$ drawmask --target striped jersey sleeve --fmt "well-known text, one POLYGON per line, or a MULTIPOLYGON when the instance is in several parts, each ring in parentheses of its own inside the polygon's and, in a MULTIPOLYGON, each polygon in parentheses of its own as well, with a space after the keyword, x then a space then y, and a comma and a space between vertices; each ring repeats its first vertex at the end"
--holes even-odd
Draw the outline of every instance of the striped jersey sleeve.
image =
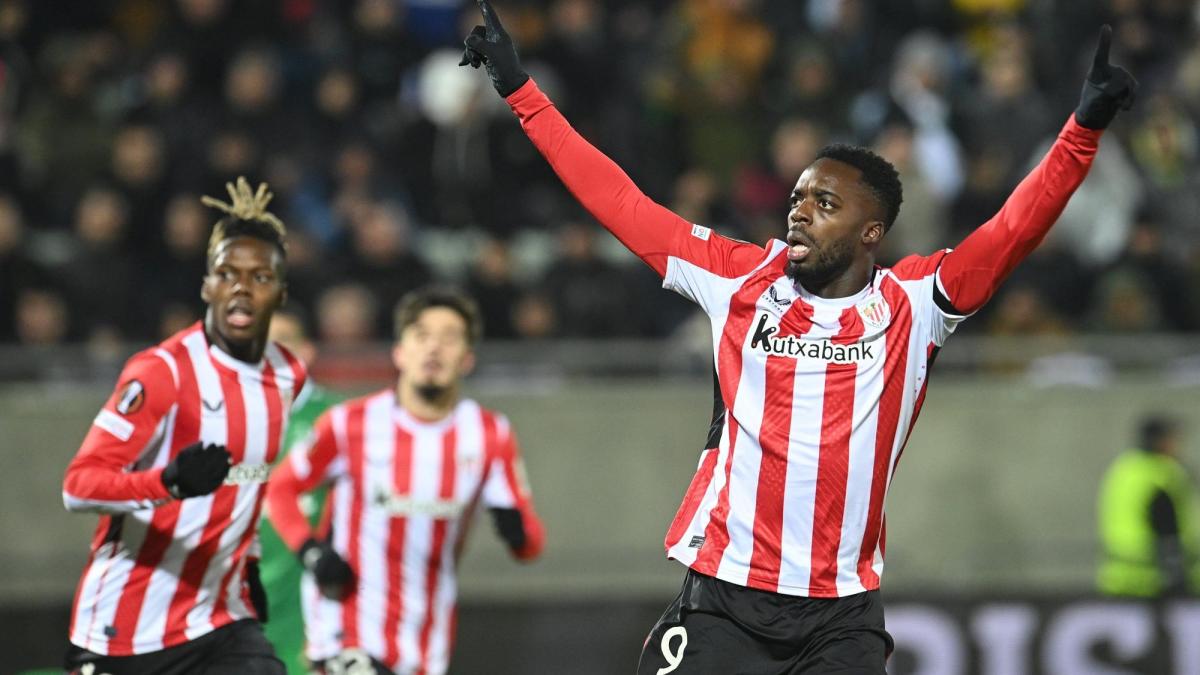
POLYGON ((321 485, 337 480, 346 472, 346 460, 334 426, 336 420, 344 420, 345 408, 339 404, 319 417, 310 433, 289 452, 286 459, 273 470, 268 484, 267 509, 269 519, 286 545, 295 552, 312 534, 311 526, 299 503, 299 497, 321 485))
POLYGON ((489 452, 491 456, 480 498, 483 505, 489 508, 514 509, 520 516, 523 533, 523 544, 511 552, 519 559, 526 560, 537 557, 541 552, 544 542, 544 530, 540 520, 534 509, 525 466, 519 452, 517 439, 506 417, 495 415, 492 447, 489 452))
POLYGON ((66 471, 63 487, 64 506, 71 511, 93 511, 105 513, 117 513, 149 508, 171 498, 161 480, 162 468, 150 468, 149 464, 164 432, 164 421, 177 400, 177 384, 171 357, 160 350, 149 350, 133 356, 125 366, 113 393, 97 415, 81 447, 66 471))

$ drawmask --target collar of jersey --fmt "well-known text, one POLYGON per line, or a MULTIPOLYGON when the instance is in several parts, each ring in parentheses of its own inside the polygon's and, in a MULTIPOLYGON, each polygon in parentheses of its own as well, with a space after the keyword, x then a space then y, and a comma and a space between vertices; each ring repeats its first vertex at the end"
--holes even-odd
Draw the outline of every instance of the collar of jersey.
POLYGON ((454 406, 449 414, 440 420, 430 422, 417 418, 400 406, 398 400, 393 393, 393 417, 397 424, 405 428, 438 431, 452 426, 457 414, 461 401, 454 406))
POLYGON ((801 299, 808 304, 831 307, 849 307, 857 304, 869 296, 874 290, 873 286, 870 282, 859 291, 853 295, 836 298, 824 298, 816 295, 810 292, 801 285, 798 281, 794 281, 793 284, 801 299))
POLYGON ((248 363, 235 358, 222 350, 217 346, 213 344, 209 344, 209 353, 213 359, 225 367, 238 372, 256 377, 261 377, 265 362, 265 357, 254 363, 248 363))

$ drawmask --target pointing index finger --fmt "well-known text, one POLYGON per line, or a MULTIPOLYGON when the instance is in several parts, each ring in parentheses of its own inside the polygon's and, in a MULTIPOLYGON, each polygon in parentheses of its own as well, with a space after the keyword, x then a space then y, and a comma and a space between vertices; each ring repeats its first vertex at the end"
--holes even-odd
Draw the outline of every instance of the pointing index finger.
POLYGON ((505 31, 498 16, 488 0, 476 0, 483 17, 485 25, 488 33, 488 37, 503 35, 505 31))
MULTIPOLYGON (((1106 68, 1109 64, 1109 55, 1112 33, 1112 29, 1107 23, 1101 27, 1099 39, 1095 53, 1093 63, 1093 68, 1098 69, 1106 68)), ((481 3, 487 0, 480 0, 481 3)))

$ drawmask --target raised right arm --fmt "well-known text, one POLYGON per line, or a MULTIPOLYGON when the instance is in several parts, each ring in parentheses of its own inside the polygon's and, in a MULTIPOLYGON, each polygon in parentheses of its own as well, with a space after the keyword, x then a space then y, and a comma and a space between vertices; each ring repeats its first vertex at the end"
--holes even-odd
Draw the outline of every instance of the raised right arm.
POLYGON ((580 136, 571 126, 533 80, 529 79, 506 99, 519 119, 524 131, 576 199, 607 229, 631 251, 663 276, 666 272, 668 258, 674 257, 693 262, 721 276, 736 277, 749 271, 762 261, 765 251, 758 246, 710 234, 708 229, 691 223, 647 197, 618 165, 580 136))
POLYGON ((648 198, 616 164, 582 138, 568 123, 522 67, 514 43, 488 0, 477 0, 484 24, 474 28, 464 41, 465 49, 459 66, 485 66, 496 90, 509 103, 521 122, 523 129, 578 201, 628 248, 662 276, 667 276, 669 258, 679 258, 718 276, 733 278, 749 272, 764 259, 765 250, 756 246, 713 235, 708 228, 692 224, 648 198))

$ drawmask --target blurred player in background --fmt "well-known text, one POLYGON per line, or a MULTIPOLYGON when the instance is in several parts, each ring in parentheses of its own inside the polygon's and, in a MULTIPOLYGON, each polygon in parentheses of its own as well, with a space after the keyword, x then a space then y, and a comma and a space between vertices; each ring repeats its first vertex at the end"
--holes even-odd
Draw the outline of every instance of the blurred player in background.
POLYGON ((477 505, 488 507, 498 531, 516 559, 529 560, 540 554, 544 536, 528 491, 514 433, 505 417, 461 396, 462 378, 472 369, 482 328, 475 302, 453 289, 425 288, 406 294, 396 311, 393 360, 400 373, 395 388, 337 405, 318 419, 313 433, 272 475, 269 492, 270 516, 285 543, 298 554, 307 570, 303 587, 308 655, 322 672, 330 674, 353 672, 439 675, 447 671, 456 620, 456 572, 458 557, 477 505), (315 532, 300 509, 298 497, 322 484, 331 484, 329 520, 315 532))
MULTIPOLYGON (((270 621, 263 630, 291 675, 303 675, 309 672, 304 654, 304 625, 299 592, 302 567, 296 557, 280 538, 268 519, 264 518, 260 526, 262 558, 259 566, 262 584, 266 592, 270 621)), ((292 447, 310 435, 317 418, 341 399, 310 378, 294 403, 288 422, 282 452, 276 463, 283 461, 292 447)), ((283 346, 297 356, 309 368, 316 356, 316 346, 309 337, 303 315, 296 311, 285 308, 275 313, 270 325, 269 339, 283 346)), ((325 503, 325 489, 319 488, 301 498, 300 507, 311 525, 315 526, 325 503)))
POLYGON ((663 277, 663 285, 696 302, 710 316, 719 396, 709 444, 666 541, 668 555, 689 567, 681 593, 647 637, 638 673, 883 673, 891 647, 878 590, 884 561, 884 496, 924 397, 928 371, 939 348, 962 320, 980 308, 1019 262, 1039 244, 1089 170, 1103 129, 1132 101, 1136 84, 1127 72, 1108 63, 1109 29, 1104 27, 1079 106, 1042 162, 1024 179, 997 214, 952 250, 905 258, 889 269, 875 266, 876 251, 898 213, 903 191, 895 168, 866 148, 828 145, 798 179, 790 199, 785 238, 762 247, 723 237, 706 227, 690 223, 647 198, 614 163, 579 136, 522 68, 515 48, 487 0, 478 0, 485 21, 467 37, 462 65, 486 66, 495 88, 509 103, 531 140, 575 196, 618 239, 663 277))
POLYGON ((1177 421, 1161 416, 1149 416, 1141 422, 1137 447, 1121 453, 1105 474, 1099 496, 1099 526, 1103 557, 1098 577, 1099 589, 1110 596, 1158 597, 1200 592, 1200 495, 1195 481, 1179 459, 1180 429, 1177 421))
POLYGON ((62 494, 67 510, 103 513, 74 602, 66 666, 72 672, 161 675, 193 673, 252 675, 285 673, 258 621, 267 619, 254 545, 270 465, 280 450, 291 404, 303 387, 307 372, 299 359, 267 339, 272 314, 286 301, 285 227, 265 209, 272 196, 263 183, 255 193, 242 177, 229 186, 230 205, 205 197, 204 202, 225 212, 212 232, 201 295, 208 307, 204 320, 131 358, 66 473, 62 494))

